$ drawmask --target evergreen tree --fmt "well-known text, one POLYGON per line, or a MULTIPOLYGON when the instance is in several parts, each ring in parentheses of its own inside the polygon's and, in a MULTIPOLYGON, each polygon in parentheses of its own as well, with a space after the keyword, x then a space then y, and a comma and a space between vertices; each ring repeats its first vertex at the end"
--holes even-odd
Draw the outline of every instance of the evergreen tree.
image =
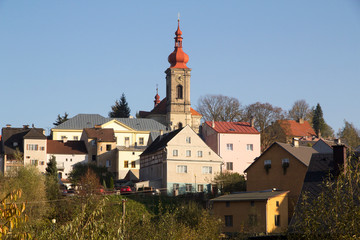
POLYGON ((325 129, 325 121, 323 117, 323 113, 320 105, 319 102, 313 112, 313 128, 316 134, 319 136, 319 133, 323 133, 325 129))
POLYGON ((355 148, 360 145, 360 137, 358 131, 353 124, 354 123, 350 123, 345 120, 344 123, 345 123, 344 127, 340 130, 339 134, 338 134, 340 138, 344 139, 346 143, 352 147, 353 148, 355 148))
POLYGON ((53 123, 53 125, 57 126, 64 122, 68 120, 68 113, 65 112, 63 116, 62 115, 61 117, 59 113, 56 121, 56 122, 53 123))
POLYGON ((45 175, 52 176, 57 179, 58 175, 58 171, 57 166, 56 157, 53 155, 52 155, 47 164, 46 173, 47 174, 45 175))
POLYGON ((120 99, 120 101, 116 100, 114 105, 111 107, 112 111, 110 112, 109 112, 108 116, 112 118, 128 118, 130 115, 130 109, 126 100, 125 94, 123 93, 120 99))

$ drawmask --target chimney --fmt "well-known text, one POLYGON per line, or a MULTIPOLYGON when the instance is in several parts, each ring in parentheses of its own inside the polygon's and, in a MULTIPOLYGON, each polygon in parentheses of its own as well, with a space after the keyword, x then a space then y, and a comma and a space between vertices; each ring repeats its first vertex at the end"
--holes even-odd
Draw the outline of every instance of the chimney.
POLYGON ((334 139, 334 144, 339 145, 341 144, 341 139, 340 138, 338 139, 334 139))
POLYGON ((11 128, 11 124, 6 124, 7 129, 8 128, 11 128))
POLYGON ((346 149, 345 145, 334 145, 332 146, 333 150, 333 154, 334 168, 334 176, 338 176, 340 174, 340 170, 342 169, 346 170, 346 149))
POLYGON ((29 125, 23 125, 23 129, 28 129, 29 127, 29 125))
POLYGON ((254 127, 255 118, 253 117, 251 117, 250 120, 250 127, 254 127))
POLYGON ((297 138, 293 138, 292 143, 293 143, 293 147, 299 147, 299 139, 297 138))
POLYGON ((66 143, 68 139, 66 136, 62 138, 64 144, 65 143, 66 143))
POLYGON ((212 128, 215 128, 215 122, 216 121, 212 120, 212 128))
POLYGON ((101 125, 95 125, 94 128, 97 129, 101 129, 101 125))
POLYGON ((304 120, 305 119, 301 118, 298 120, 299 124, 304 124, 304 120))

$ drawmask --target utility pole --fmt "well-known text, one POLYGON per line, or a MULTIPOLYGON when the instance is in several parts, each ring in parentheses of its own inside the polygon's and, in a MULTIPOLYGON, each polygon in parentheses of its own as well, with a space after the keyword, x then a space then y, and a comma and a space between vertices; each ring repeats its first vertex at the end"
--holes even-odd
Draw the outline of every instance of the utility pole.
POLYGON ((126 209, 126 205, 127 199, 122 199, 122 217, 123 233, 123 237, 125 233, 125 223, 126 209))

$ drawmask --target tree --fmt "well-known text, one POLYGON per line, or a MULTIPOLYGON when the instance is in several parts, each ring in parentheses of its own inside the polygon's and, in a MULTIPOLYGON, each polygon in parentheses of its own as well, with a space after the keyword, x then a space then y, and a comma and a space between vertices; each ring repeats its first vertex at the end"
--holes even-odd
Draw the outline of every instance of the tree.
POLYGON ((324 129, 325 125, 325 121, 323 117, 323 113, 320 104, 318 103, 316 107, 313 111, 313 128, 316 134, 319 136, 319 133, 322 133, 324 129))
POLYGON ((293 120, 298 121, 301 119, 303 119, 307 121, 311 119, 312 112, 308 104, 304 99, 300 100, 295 101, 295 102, 292 107, 288 112, 288 118, 293 120))
POLYGON ((344 139, 346 143, 350 146, 355 149, 356 147, 360 145, 360 143, 359 130, 354 127, 353 123, 350 123, 345 120, 344 121, 344 127, 340 130, 338 134, 340 138, 344 139))
POLYGON ((264 103, 256 102, 245 107, 243 118, 243 121, 249 121, 252 119, 250 118, 255 118, 255 122, 254 122, 256 129, 262 133, 265 128, 269 126, 277 120, 283 119, 284 115, 283 110, 279 107, 275 107, 273 106, 269 103, 264 103))
POLYGON ((240 175, 239 173, 235 172, 225 171, 227 172, 222 172, 218 174, 214 177, 214 183, 216 183, 219 187, 220 185, 220 189, 223 194, 225 193, 241 191, 246 191, 246 181, 244 175, 240 175))
POLYGON ((96 174, 96 176, 100 179, 99 182, 99 183, 104 181, 102 180, 106 180, 113 176, 112 175, 110 172, 108 172, 106 167, 97 166, 94 164, 84 164, 78 163, 74 165, 72 170, 69 175, 69 178, 75 183, 79 182, 82 177, 86 175, 89 169, 96 174))
POLYGON ((276 141, 285 143, 287 140, 287 136, 286 134, 290 126, 287 122, 283 122, 282 121, 281 126, 279 121, 275 121, 275 122, 266 128, 265 128, 261 134, 261 149, 262 153, 264 151, 276 141))
POLYGON ((295 233, 294 239, 359 239, 360 233, 359 220, 360 222, 360 206, 359 202, 360 196, 360 179, 359 164, 357 159, 348 160, 351 164, 347 164, 346 171, 341 171, 340 175, 336 177, 330 175, 322 184, 322 191, 315 195, 310 195, 308 192, 301 196, 301 200, 297 207, 298 217, 294 223, 293 229, 295 233))
POLYGON ((114 105, 111 107, 112 111, 107 115, 111 118, 128 118, 130 115, 130 111, 131 111, 126 100, 125 94, 123 93, 120 99, 120 101, 116 100, 114 105))
POLYGON ((58 198, 59 196, 59 189, 58 172, 56 158, 53 154, 50 158, 48 164, 47 162, 46 175, 46 188, 47 198, 50 200, 54 200, 58 198))
POLYGON ((200 114, 202 114, 205 121, 213 121, 211 120, 218 121, 238 121, 241 117, 242 113, 241 106, 240 102, 236 98, 220 95, 207 95, 200 97, 197 108, 200 114))
POLYGON ((56 121, 56 122, 53 123, 53 125, 57 126, 68 120, 68 113, 65 112, 63 116, 59 116, 61 115, 59 113, 56 121))
POLYGON ((49 176, 51 176, 55 178, 56 180, 58 177, 58 172, 56 158, 53 154, 50 158, 48 164, 47 162, 46 174, 49 176))

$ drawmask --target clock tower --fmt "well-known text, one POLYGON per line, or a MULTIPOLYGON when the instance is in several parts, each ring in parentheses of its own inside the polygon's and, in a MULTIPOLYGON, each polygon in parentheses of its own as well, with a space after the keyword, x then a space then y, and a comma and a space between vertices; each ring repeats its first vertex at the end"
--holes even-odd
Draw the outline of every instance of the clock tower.
POLYGON ((182 46, 182 33, 180 29, 179 19, 178 21, 178 27, 175 33, 175 47, 173 52, 169 55, 168 60, 171 66, 165 71, 166 77, 166 121, 171 129, 175 129, 179 128, 184 127, 188 125, 192 126, 191 108, 190 95, 190 85, 191 69, 186 66, 186 64, 189 60, 189 56, 183 51, 182 46))

